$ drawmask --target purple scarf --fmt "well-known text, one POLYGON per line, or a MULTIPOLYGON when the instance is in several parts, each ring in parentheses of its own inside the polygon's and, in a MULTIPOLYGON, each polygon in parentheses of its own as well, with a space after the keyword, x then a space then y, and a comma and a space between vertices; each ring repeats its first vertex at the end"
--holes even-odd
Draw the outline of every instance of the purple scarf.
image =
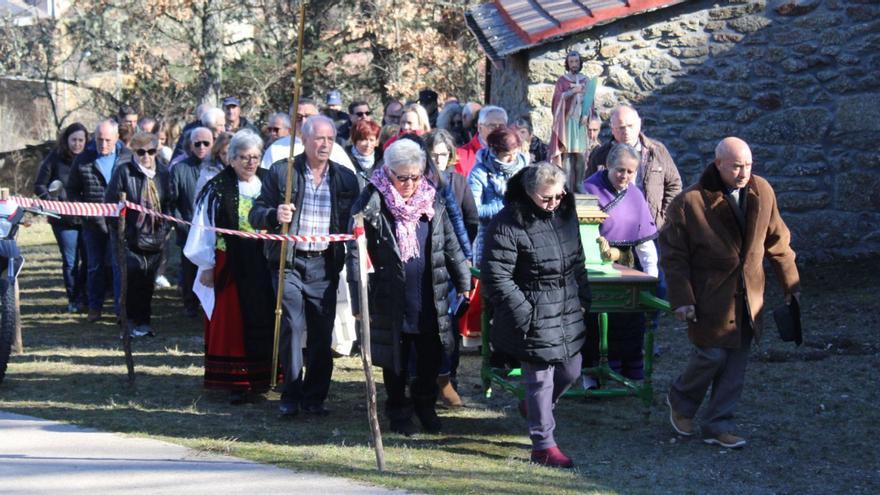
POLYGON ((583 186, 585 192, 597 196, 600 208, 610 216, 600 225, 600 234, 607 239, 612 246, 633 246, 655 238, 657 234, 656 226, 644 196, 638 188, 631 184, 623 191, 617 192, 607 177, 607 171, 603 170, 595 173, 584 181, 583 186))
POLYGON ((429 222, 435 214, 433 206, 436 189, 423 177, 414 193, 408 200, 404 200, 393 186, 385 171, 387 167, 383 166, 375 170, 370 181, 382 195, 388 208, 395 220, 396 226, 396 236, 401 258, 403 262, 420 256, 416 230, 417 225, 423 215, 427 216, 429 222))

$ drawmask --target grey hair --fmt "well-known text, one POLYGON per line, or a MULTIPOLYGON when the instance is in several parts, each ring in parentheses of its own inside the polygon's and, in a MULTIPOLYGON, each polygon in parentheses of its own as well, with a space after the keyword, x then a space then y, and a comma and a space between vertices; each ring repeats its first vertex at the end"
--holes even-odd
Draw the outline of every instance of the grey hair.
POLYGON ((528 167, 523 170, 523 185, 528 194, 533 194, 542 186, 552 186, 557 185, 566 181, 566 174, 561 168, 548 162, 544 161, 528 167))
POLYGON ((190 142, 197 131, 202 131, 206 132, 212 136, 212 142, 213 140, 213 131, 209 128, 201 126, 192 129, 188 134, 190 140, 190 142))
POLYGON ((609 169, 620 164, 625 159, 633 160, 638 164, 641 159, 640 153, 632 146, 622 143, 618 143, 613 145, 606 158, 606 167, 609 169))
POLYGON ((230 163, 240 151, 255 148, 262 154, 263 140, 255 133, 249 129, 242 129, 234 134, 229 143, 227 150, 227 159, 230 163))
POLYGON ((212 107, 204 112, 200 115, 200 121, 202 125, 211 128, 215 127, 218 122, 222 119, 226 120, 225 119, 225 115, 223 111, 217 108, 212 107))
POLYGON ((508 119, 508 115, 505 109, 497 106, 490 105, 482 108, 479 113, 478 124, 484 124, 488 118, 490 114, 498 114, 502 115, 506 125, 508 119))
POLYGON ((384 152, 384 163, 392 172, 396 172, 400 168, 404 166, 418 165, 421 172, 424 172, 426 163, 426 155, 424 151, 415 141, 408 139, 398 139, 391 144, 384 152))
POLYGON ((453 117, 457 113, 462 113, 463 107, 458 103, 448 103, 439 113, 436 122, 436 128, 450 130, 452 126, 453 117))
POLYGON ((108 125, 114 133, 118 134, 119 128, 118 124, 115 120, 111 119, 107 119, 99 122, 96 126, 95 131, 95 135, 97 135, 100 128, 104 125, 108 125))
POLYGON ((479 104, 475 102, 468 102, 463 105, 461 111, 463 120, 469 121, 473 120, 475 109, 479 104))
POLYGON ((275 119, 281 119, 282 123, 289 129, 291 128, 291 121, 289 115, 282 112, 277 112, 270 115, 268 122, 271 123, 275 119))
POLYGON ((302 125, 302 129, 301 131, 303 139, 310 138, 314 135, 315 129, 318 123, 322 123, 330 127, 333 131, 334 138, 336 135, 336 127, 333 120, 321 114, 317 114, 306 119, 302 125))

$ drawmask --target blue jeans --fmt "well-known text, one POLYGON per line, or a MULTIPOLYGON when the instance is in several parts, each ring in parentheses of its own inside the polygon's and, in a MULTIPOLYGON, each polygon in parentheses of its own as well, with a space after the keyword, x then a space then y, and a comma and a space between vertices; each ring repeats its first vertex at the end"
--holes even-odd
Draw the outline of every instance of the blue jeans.
POLYGON ((84 251, 80 237, 80 228, 53 224, 52 229, 62 257, 62 271, 68 303, 77 304, 81 301, 85 287, 86 273, 84 251))
POLYGON ((118 316, 119 312, 120 277, 115 255, 116 245, 115 239, 111 235, 92 228, 84 227, 82 233, 88 255, 88 263, 87 288, 89 309, 93 311, 102 311, 105 293, 105 268, 108 264, 111 268, 114 300, 114 310, 118 316))

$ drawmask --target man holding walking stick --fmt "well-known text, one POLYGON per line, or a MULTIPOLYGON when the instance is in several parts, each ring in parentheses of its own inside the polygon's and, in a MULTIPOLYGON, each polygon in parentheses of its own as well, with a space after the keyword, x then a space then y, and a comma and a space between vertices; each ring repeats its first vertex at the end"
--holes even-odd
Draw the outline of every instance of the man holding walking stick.
MULTIPOLYGON (((307 414, 321 416, 329 414, 324 404, 328 394, 333 368, 331 340, 339 275, 345 261, 345 243, 300 242, 291 244, 287 249, 283 279, 282 326, 279 350, 284 374, 280 410, 282 417, 294 417, 301 410, 307 414), (304 356, 301 348, 308 332, 308 346, 304 356)), ((254 228, 280 234, 283 224, 290 224, 289 234, 303 236, 319 236, 348 233, 351 206, 359 192, 357 179, 353 173, 329 159, 336 132, 334 122, 321 114, 307 118, 301 129, 305 152, 294 160, 290 196, 292 203, 284 204, 287 179, 287 159, 273 163, 261 192, 249 214, 249 220, 254 228)), ((266 243, 266 255, 271 267, 280 264, 281 242, 266 243)), ((278 273, 273 273, 273 284, 277 292, 279 286, 278 273)))

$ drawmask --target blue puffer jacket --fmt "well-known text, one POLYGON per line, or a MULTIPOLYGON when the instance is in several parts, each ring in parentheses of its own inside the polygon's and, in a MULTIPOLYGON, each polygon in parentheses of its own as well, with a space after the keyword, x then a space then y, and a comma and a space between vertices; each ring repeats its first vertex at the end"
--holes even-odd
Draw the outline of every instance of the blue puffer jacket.
POLYGON ((505 172, 499 167, 494 155, 487 147, 478 151, 476 162, 468 177, 468 183, 474 197, 478 212, 480 222, 472 251, 473 255, 473 265, 479 266, 483 248, 483 239, 486 229, 490 222, 504 207, 504 196, 508 180, 517 172, 527 165, 527 158, 521 153, 517 154, 515 165, 505 172))

